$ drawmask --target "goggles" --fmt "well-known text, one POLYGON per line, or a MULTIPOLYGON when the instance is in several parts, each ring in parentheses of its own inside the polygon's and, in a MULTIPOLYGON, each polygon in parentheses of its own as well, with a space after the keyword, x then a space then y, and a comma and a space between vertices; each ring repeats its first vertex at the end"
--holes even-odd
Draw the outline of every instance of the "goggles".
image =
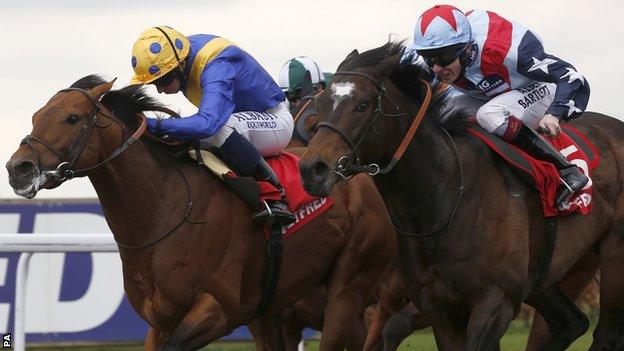
POLYGON ((176 69, 172 71, 159 78, 153 82, 154 85, 161 88, 170 85, 177 76, 176 71, 178 70, 176 69))
POLYGON ((467 47, 464 43, 459 46, 455 45, 450 47, 439 50, 423 51, 418 52, 423 58, 426 64, 430 67, 437 65, 441 67, 445 67, 453 63, 467 47))

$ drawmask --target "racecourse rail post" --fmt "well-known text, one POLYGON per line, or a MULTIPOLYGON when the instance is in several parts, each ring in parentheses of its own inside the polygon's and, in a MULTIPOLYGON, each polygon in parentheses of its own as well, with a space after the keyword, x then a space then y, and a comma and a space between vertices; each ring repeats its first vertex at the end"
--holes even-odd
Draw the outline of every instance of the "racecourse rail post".
POLYGON ((7 253, 21 253, 18 263, 16 275, 16 286, 14 308, 14 334, 13 345, 15 351, 24 351, 26 347, 25 318, 26 314, 26 284, 30 259, 33 253, 40 252, 56 253, 77 252, 118 252, 117 246, 111 234, 39 234, 0 234, 0 252, 7 253))

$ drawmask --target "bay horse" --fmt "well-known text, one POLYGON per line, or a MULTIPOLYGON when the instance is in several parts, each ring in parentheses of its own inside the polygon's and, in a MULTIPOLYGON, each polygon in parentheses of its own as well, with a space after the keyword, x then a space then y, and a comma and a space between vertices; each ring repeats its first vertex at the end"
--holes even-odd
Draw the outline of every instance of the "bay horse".
MULTIPOLYGON (((113 83, 92 74, 55 94, 32 118, 33 129, 7 163, 10 184, 19 195, 32 199, 40 189, 52 189, 74 176, 88 176, 96 191, 109 225, 118 243, 123 271, 124 289, 133 308, 150 325, 145 344, 146 349, 185 350, 199 348, 229 333, 235 328, 251 321, 262 298, 264 272, 267 268, 264 229, 252 221, 249 207, 215 176, 186 157, 186 149, 172 148, 146 137, 143 111, 161 110, 161 106, 137 85, 111 91, 113 83)), ((320 350, 343 350, 350 342, 350 330, 358 312, 368 300, 396 252, 393 229, 383 202, 369 176, 363 176, 331 192, 333 207, 285 240, 281 274, 273 302, 259 321, 268 332, 283 310, 317 286, 327 285, 327 307, 320 350)))
POLYGON ((399 255, 410 298, 418 308, 435 319, 433 327, 438 347, 443 350, 494 350, 524 301, 535 308, 547 322, 551 333, 541 346, 541 350, 563 350, 590 327, 587 318, 562 291, 558 283, 570 268, 593 250, 599 254, 601 272, 600 315, 591 350, 624 350, 624 276, 620 273, 624 263, 624 173, 621 168, 624 163, 624 122, 598 113, 588 112, 569 123, 584 133, 600 152, 601 162, 591 175, 593 182, 592 212, 586 215, 571 215, 557 218, 557 233, 550 269, 540 273, 547 229, 537 192, 488 149, 485 144, 460 128, 453 129, 454 115, 441 127, 439 104, 433 104, 422 110, 425 114, 412 139, 404 143, 404 138, 421 108, 426 105, 430 87, 422 78, 424 74, 417 65, 406 64, 410 59, 402 60, 403 44, 392 42, 361 54, 354 51, 341 63, 329 87, 313 101, 319 112, 317 130, 301 160, 300 167, 306 191, 318 195, 327 194, 337 182, 348 179, 349 174, 361 170, 377 173, 375 181, 399 233, 399 255), (405 146, 403 157, 397 157, 400 146, 405 146))
MULTIPOLYGON (((366 309, 363 315, 358 315, 358 321, 352 327, 352 345, 358 345, 358 350, 369 351, 374 351, 378 350, 391 351, 398 349, 400 343, 414 331, 431 326, 429 317, 425 316, 408 301, 405 295, 405 286, 394 261, 383 277, 375 293, 375 300, 366 309)), ((310 292, 302 299, 296 302, 282 312, 281 323, 283 342, 287 351, 296 351, 303 338, 303 329, 308 328, 322 332, 323 323, 327 300, 327 288, 319 287, 310 292)), ((299 104, 300 110, 294 112, 294 120, 295 126, 292 138, 287 147, 288 151, 299 155, 304 152, 309 140, 315 129, 317 112, 309 103, 299 104)), ((264 335, 263 329, 257 321, 248 325, 258 351, 270 350, 270 343, 266 343, 269 336, 275 339, 276 335, 264 335)))

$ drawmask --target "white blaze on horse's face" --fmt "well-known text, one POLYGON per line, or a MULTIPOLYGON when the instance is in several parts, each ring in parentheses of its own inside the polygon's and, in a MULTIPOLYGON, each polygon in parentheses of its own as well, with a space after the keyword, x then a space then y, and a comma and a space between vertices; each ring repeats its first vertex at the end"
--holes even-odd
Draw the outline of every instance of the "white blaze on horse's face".
POLYGON ((355 89, 355 83, 349 82, 340 82, 336 83, 332 83, 332 89, 333 109, 335 110, 340 103, 348 97, 352 96, 353 92, 355 89))

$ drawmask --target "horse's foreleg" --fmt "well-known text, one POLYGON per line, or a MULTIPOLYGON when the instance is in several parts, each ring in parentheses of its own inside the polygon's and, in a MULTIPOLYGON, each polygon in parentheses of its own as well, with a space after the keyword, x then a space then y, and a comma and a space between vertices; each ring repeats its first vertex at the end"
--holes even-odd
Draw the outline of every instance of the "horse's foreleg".
POLYGON ((432 327, 438 351, 461 351, 464 349, 465 339, 465 326, 457 328, 452 328, 447 325, 438 325, 434 324, 432 327))
POLYGON ((257 351, 284 351, 286 348, 282 332, 283 325, 281 321, 282 315, 276 316, 266 316, 254 321, 248 325, 248 328, 252 334, 257 351))
MULTIPOLYGON (((287 351, 297 351, 299 344, 303 338, 302 334, 303 330, 306 326, 304 321, 300 320, 295 310, 297 308, 293 306, 284 311, 282 314, 283 328, 282 326, 283 335, 285 346, 287 351)), ((314 312, 318 312, 314 309, 309 309, 314 312)), ((300 301, 301 303, 305 305, 305 303, 300 301)), ((310 324, 308 327, 312 327, 310 324)), ((319 311, 321 314, 323 313, 319 311)))
POLYGON ((345 348, 361 350, 364 345, 365 337, 360 331, 365 330, 362 314, 366 303, 370 298, 375 287, 378 283, 386 267, 382 264, 366 269, 355 262, 366 262, 362 257, 356 258, 347 253, 338 259, 329 285, 327 306, 319 350, 322 351, 341 350, 345 348))
POLYGON ((391 314, 391 313, 384 308, 381 304, 382 303, 378 303, 368 308, 373 309, 372 315, 372 319, 369 326, 365 343, 363 351, 383 350, 382 337, 382 333, 387 321, 391 314))
POLYGON ((624 350, 624 275, 621 273, 624 266, 624 225, 622 219, 613 222, 619 223, 619 227, 606 237, 600 248, 600 255, 601 259, 600 264, 601 273, 600 292, 600 314, 598 324, 594 332, 594 340, 590 349, 591 351, 604 350, 624 350))
MULTIPOLYGON (((319 349, 319 351, 333 351, 344 350, 348 344, 354 344, 352 340, 354 329, 358 328, 362 322, 361 315, 364 305, 364 298, 361 294, 341 292, 329 298, 325 318, 319 349)), ((362 349, 363 345, 363 339, 359 346, 354 345, 350 345, 349 349, 362 349)))
POLYGON ((386 323, 383 331, 384 351, 392 351, 397 350, 402 341, 408 337, 413 331, 425 328, 431 326, 432 322, 432 319, 424 315, 411 303, 407 305, 397 313, 391 316, 386 323))
POLYGON ((144 349, 147 351, 155 351, 160 350, 160 349, 164 342, 164 336, 157 332, 154 328, 150 326, 147 333, 144 345, 144 349))
POLYGON ((504 292, 496 287, 489 289, 473 306, 467 328, 465 349, 466 351, 481 350, 495 350, 498 346, 500 339, 504 334, 515 315, 514 305, 504 292))
POLYGON ((554 285, 549 287, 527 300, 527 303, 534 307, 544 318, 548 324, 550 331, 550 335, 539 348, 541 350, 564 350, 575 340, 586 332, 589 326, 589 322, 587 318, 568 296, 563 293, 558 285, 554 285))
MULTIPOLYGON (((594 251, 590 251, 579 260, 566 274, 559 285, 563 293, 569 297, 573 301, 577 300, 581 294, 593 279, 598 268, 599 261, 599 257, 594 251)), ((545 319, 537 312, 534 316, 531 331, 527 342, 526 351, 533 351, 542 350, 542 345, 544 345, 550 336, 550 331, 545 319)))
POLYGON ((209 294, 204 294, 199 297, 190 311, 181 321, 171 334, 167 338, 166 342, 162 349, 173 350, 191 350, 198 349, 219 338, 227 333, 227 318, 221 306, 213 296, 209 294))

